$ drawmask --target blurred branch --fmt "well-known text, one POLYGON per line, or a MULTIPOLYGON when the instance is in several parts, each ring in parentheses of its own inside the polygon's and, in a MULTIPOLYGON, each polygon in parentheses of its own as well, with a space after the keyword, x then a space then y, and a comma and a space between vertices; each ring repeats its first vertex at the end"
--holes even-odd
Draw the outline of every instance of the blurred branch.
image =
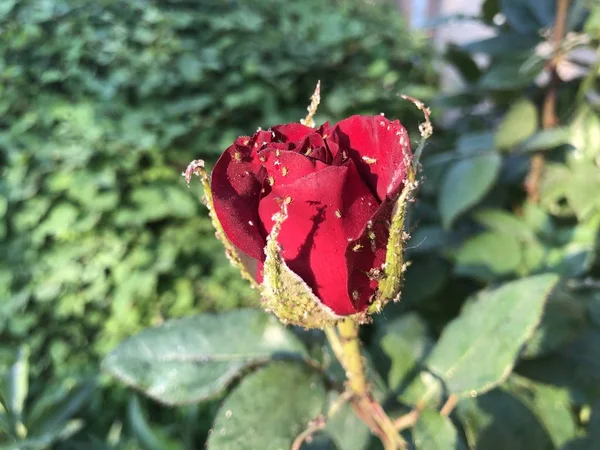
POLYGON ((455 407, 458 401, 458 396, 455 394, 451 394, 440 410, 440 414, 443 416, 449 416, 455 407))
POLYGON ((318 431, 324 428, 326 424, 326 419, 322 416, 318 416, 315 420, 311 421, 305 430, 300 434, 296 438, 291 446, 291 450, 299 450, 304 442, 310 443, 312 439, 312 435, 318 431))
MULTIPOLYGON (((550 74, 550 80, 544 100, 542 112, 542 125, 544 129, 553 128, 558 124, 558 120, 556 112, 556 104, 557 90, 560 84, 560 78, 557 71, 557 67, 563 56, 563 52, 561 44, 564 37, 568 10, 569 0, 558 0, 557 5, 556 16, 553 36, 554 52, 546 67, 550 74)), ((532 156, 530 170, 525 183, 525 186, 529 200, 535 203, 539 202, 540 192, 540 186, 544 169, 545 163, 544 157, 542 152, 538 152, 532 156)))
POLYGON ((401 431, 405 429, 413 427, 417 422, 420 415, 422 409, 417 407, 405 415, 401 416, 394 420, 394 425, 397 431, 401 431))

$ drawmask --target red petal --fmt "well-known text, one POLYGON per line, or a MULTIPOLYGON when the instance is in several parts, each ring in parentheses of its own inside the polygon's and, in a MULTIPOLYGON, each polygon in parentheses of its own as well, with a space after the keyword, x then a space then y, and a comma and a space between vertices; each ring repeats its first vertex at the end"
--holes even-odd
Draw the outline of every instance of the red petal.
POLYGON ((274 142, 292 142, 297 141, 302 139, 310 134, 315 133, 315 129, 306 126, 299 123, 291 123, 289 124, 284 124, 271 127, 270 129, 273 133, 274 137, 274 142))
POLYGON ((328 166, 322 162, 305 156, 294 151, 282 150, 267 148, 260 153, 259 159, 265 169, 266 169, 268 177, 272 177, 269 184, 272 182, 274 186, 288 185, 303 177, 314 172, 320 171, 328 166))
POLYGON ((407 164, 413 160, 408 135, 404 127, 397 121, 390 121, 382 116, 362 116, 356 115, 337 123, 328 139, 329 147, 335 159, 333 164, 343 162, 344 158, 339 156, 347 151, 347 156, 353 160, 366 183, 382 202, 385 198, 394 198, 400 191, 406 178, 407 164))
POLYGON ((316 130, 318 134, 319 134, 325 139, 330 135, 331 131, 333 128, 329 122, 328 121, 324 123, 316 130))
MULTIPOLYGON (((267 233, 272 229, 272 215, 280 210, 279 200, 290 196, 292 200, 288 207, 288 217, 282 226, 279 241, 283 249, 283 257, 292 270, 302 277, 324 304, 328 306, 335 312, 342 315, 352 314, 365 307, 358 305, 348 290, 348 275, 346 257, 348 242, 359 237, 367 222, 379 207, 379 203, 361 179, 352 162, 341 166, 328 166, 321 170, 300 178, 290 184, 275 186, 270 194, 260 201, 259 214, 267 233)), ((373 292, 365 292, 366 298, 370 297, 373 292)))
MULTIPOLYGON (((238 248, 249 256, 262 261, 264 257, 265 237, 261 231, 258 213, 258 207, 262 184, 266 175, 265 171, 261 166, 255 153, 251 148, 255 142, 249 142, 249 146, 235 144, 229 147, 219 159, 213 169, 211 177, 211 187, 215 212, 219 221, 223 228, 227 238, 238 248)), ((238 144, 247 143, 248 139, 243 138, 238 144)))
POLYGON ((312 133, 303 139, 294 150, 297 152, 309 157, 319 160, 326 164, 330 165, 333 161, 333 157, 327 148, 325 142, 320 134, 312 133))

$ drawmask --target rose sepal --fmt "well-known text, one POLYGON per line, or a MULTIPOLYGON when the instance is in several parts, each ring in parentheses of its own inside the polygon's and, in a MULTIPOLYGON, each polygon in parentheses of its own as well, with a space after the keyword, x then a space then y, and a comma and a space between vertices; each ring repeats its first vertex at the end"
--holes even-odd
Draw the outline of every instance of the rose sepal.
POLYGON ((334 313, 330 308, 323 304, 301 277, 291 270, 283 259, 281 246, 277 240, 282 225, 287 217, 287 205, 291 199, 287 198, 281 202, 281 211, 273 216, 274 225, 267 239, 265 250, 266 257, 263 268, 263 281, 261 285, 261 290, 263 307, 277 316, 282 323, 299 326, 306 328, 317 328, 321 329, 334 325, 340 321, 348 318, 352 319, 353 316, 341 316, 334 313))
POLYGON ((233 244, 228 240, 221 224, 216 216, 210 184, 210 178, 205 168, 205 162, 202 160, 192 160, 183 174, 189 188, 192 175, 196 175, 200 177, 204 191, 203 203, 207 207, 212 224, 215 230, 215 236, 224 246, 226 255, 231 264, 240 271, 242 277, 248 281, 254 290, 259 287, 256 281, 237 250, 233 244))
POLYGON ((394 205, 390 223, 389 234, 386 250, 386 254, 385 265, 383 269, 383 275, 379 281, 375 298, 367 310, 367 314, 377 313, 381 312, 384 306, 391 301, 399 301, 404 275, 409 263, 405 261, 405 255, 406 241, 411 237, 406 231, 407 218, 409 206, 413 199, 413 194, 417 187, 416 172, 412 164, 407 164, 408 170, 406 182, 399 196, 394 205))
POLYGON ((384 275, 379 281, 375 298, 367 310, 367 314, 379 313, 387 303, 399 301, 405 272, 410 263, 405 260, 406 243, 410 238, 410 234, 405 230, 408 221, 409 206, 414 200, 414 194, 418 186, 417 176, 421 154, 426 142, 432 135, 433 129, 430 119, 430 109, 420 101, 407 95, 400 96, 413 103, 424 115, 425 121, 419 125, 421 139, 415 153, 412 161, 406 161, 407 172, 405 184, 394 206, 391 218, 384 270, 384 275))

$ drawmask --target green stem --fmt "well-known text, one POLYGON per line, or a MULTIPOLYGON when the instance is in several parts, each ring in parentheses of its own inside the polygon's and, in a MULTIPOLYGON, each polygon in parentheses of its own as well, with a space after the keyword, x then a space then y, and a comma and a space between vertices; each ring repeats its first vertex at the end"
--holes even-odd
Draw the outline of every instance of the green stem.
POLYGON ((406 443, 397 431, 393 423, 381 406, 373 397, 370 387, 366 380, 364 362, 360 350, 360 342, 358 334, 358 324, 350 318, 339 322, 335 327, 327 327, 325 331, 333 351, 345 371, 347 379, 347 387, 353 396, 351 402, 357 414, 381 440, 386 450, 405 450, 407 447, 406 443))

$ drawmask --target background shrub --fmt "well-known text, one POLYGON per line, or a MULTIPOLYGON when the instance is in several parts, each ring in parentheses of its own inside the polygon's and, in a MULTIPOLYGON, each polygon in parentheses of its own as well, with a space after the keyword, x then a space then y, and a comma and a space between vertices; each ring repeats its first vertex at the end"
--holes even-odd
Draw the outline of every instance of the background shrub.
MULTIPOLYGON (((42 397, 47 383, 56 382, 72 393, 71 379, 98 373, 98 359, 126 337, 147 326, 190 313, 257 304, 257 297, 228 265, 201 203, 199 182, 187 188, 180 174, 191 158, 213 159, 236 137, 270 125, 302 118, 317 79, 322 79, 325 96, 321 117, 333 120, 355 113, 385 113, 411 121, 412 108, 396 96, 401 91, 421 95, 433 92, 436 80, 425 40, 408 32, 391 4, 367 5, 360 1, 214 0, 191 2, 172 0, 4 0, 0 6, 0 311, 0 366, 13 362, 18 344, 28 344, 32 398, 42 397)), ((90 406, 92 422, 104 431, 126 410, 110 410, 123 399, 123 390, 99 392, 90 406)), ((142 410, 129 409, 134 418, 142 410)))
POLYGON ((327 93, 324 110, 331 119, 352 113, 385 111, 402 117, 407 106, 395 96, 401 88, 433 79, 423 46, 401 26, 400 19, 382 9, 361 7, 357 2, 344 2, 226 1, 183 2, 150 0, 85 2, 37 0, 5 3, 1 16, 3 33, 0 156, 2 160, 2 262, 0 288, 4 298, 0 322, 4 349, 26 338, 38 360, 37 368, 65 374, 88 364, 125 337, 149 324, 194 311, 224 309, 254 302, 256 297, 227 266, 199 201, 198 184, 188 190, 179 174, 192 158, 214 158, 237 136, 253 132, 257 127, 301 118, 316 80, 322 79, 327 93))

